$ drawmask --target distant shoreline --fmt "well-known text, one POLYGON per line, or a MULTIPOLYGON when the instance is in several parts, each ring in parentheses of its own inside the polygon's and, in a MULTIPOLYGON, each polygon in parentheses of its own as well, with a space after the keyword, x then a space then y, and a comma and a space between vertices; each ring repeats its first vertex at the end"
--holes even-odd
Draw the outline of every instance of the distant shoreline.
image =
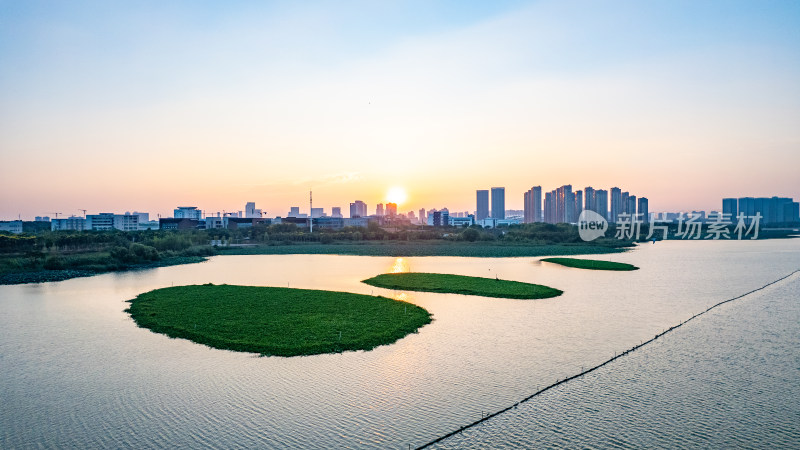
MULTIPOLYGON (((353 243, 269 245, 218 247, 215 255, 278 255, 311 254, 363 256, 396 257, 414 257, 437 256, 493 258, 555 256, 586 254, 604 254, 625 252, 634 247, 614 247, 592 244, 564 244, 530 245, 511 244, 501 245, 490 243, 444 242, 440 241, 426 242, 402 242, 393 241, 386 243, 353 243)), ((0 285, 13 285, 62 281, 74 278, 91 276, 114 272, 121 272, 203 262, 209 258, 202 256, 186 256, 169 258, 144 264, 133 264, 127 267, 101 271, 83 270, 79 267, 53 270, 14 271, 0 274, 0 285)))
POLYGON ((593 244, 550 244, 536 245, 456 242, 442 241, 391 241, 383 242, 315 244, 270 245, 219 247, 218 255, 269 255, 316 254, 366 256, 402 257, 441 256, 495 258, 518 257, 557 256, 569 255, 622 253, 636 247, 632 246, 612 246, 593 244))
POLYGON ((75 269, 45 270, 26 271, 12 272, 0 274, 0 285, 16 285, 63 281, 74 278, 88 277, 110 273, 115 273, 126 272, 178 265, 199 263, 207 261, 208 257, 190 256, 185 257, 178 257, 166 259, 145 264, 138 264, 116 270, 94 271, 75 269))

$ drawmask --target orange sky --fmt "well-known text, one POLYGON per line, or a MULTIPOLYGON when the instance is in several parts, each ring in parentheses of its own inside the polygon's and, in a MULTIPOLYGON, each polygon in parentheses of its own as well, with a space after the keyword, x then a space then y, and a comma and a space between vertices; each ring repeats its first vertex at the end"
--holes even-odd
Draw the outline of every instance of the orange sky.
POLYGON ((507 209, 522 209, 523 192, 535 184, 547 191, 564 184, 609 189, 612 185, 650 199, 651 211, 719 208, 722 196, 800 196, 800 47, 795 34, 800 25, 800 7, 794 3, 678 2, 674 3, 542 1, 463 4, 445 2, 430 10, 414 2, 368 7, 355 3, 336 6, 313 2, 291 5, 127 5, 99 10, 80 4, 43 10, 20 4, 8 8, 14 24, 0 32, 0 137, 0 219, 60 214, 138 211, 170 215, 176 205, 195 205, 208 212, 240 210, 251 200, 271 216, 285 215, 291 205, 307 208, 307 190, 314 189, 315 206, 344 208, 357 199, 367 202, 370 213, 392 185, 405 187, 410 198, 400 211, 447 207, 454 211, 475 210, 475 190, 505 185, 507 209))

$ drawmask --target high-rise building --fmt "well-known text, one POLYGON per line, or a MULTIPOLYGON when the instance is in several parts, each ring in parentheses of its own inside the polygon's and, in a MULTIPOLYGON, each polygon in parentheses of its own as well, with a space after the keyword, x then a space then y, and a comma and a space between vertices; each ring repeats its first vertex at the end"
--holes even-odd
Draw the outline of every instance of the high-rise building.
MULTIPOLYGON (((745 216, 748 223, 752 220, 750 218, 760 215, 761 224, 773 224, 792 223, 800 221, 796 212, 800 207, 799 202, 794 202, 792 198, 784 198, 775 196, 770 198, 762 197, 758 198, 748 197, 743 197, 738 199, 738 209, 737 213, 745 216)), ((727 208, 734 208, 734 199, 723 199, 723 213, 727 212, 727 208)), ((732 221, 736 221, 736 217, 732 217, 732 221)))
POLYGON ((594 193, 595 200, 594 201, 595 207, 594 211, 596 212, 604 218, 608 219, 609 214, 608 207, 608 191, 600 189, 602 190, 596 190, 594 193))
POLYGON ((324 208, 311 208, 311 218, 316 218, 325 217, 326 215, 324 212, 324 208))
POLYGON ((629 203, 628 204, 628 199, 630 195, 629 192, 625 191, 621 193, 621 203, 622 213, 630 214, 630 211, 628 207, 629 203))
POLYGON ((745 216, 751 217, 755 215, 755 199, 751 197, 744 197, 738 199, 738 212, 745 216))
POLYGON ((536 186, 525 192, 524 199, 524 223, 540 222, 542 219, 542 205, 541 186, 536 186))
POLYGON ((575 211, 575 197, 572 191, 572 185, 564 185, 555 190, 555 212, 554 223, 571 223, 577 221, 577 217, 574 217, 575 211))
POLYGON ((357 200, 350 204, 350 218, 365 217, 367 216, 367 205, 363 201, 357 200))
POLYGON ((576 223, 583 209, 583 193, 580 189, 574 193, 575 199, 573 217, 570 223, 576 223))
POLYGON ((554 200, 556 193, 555 191, 550 191, 545 194, 544 209, 544 222, 552 224, 556 223, 555 218, 555 202, 554 200))
POLYGON ((425 225, 423 224, 427 224, 427 217, 426 210, 423 208, 422 207, 419 211, 419 223, 425 225))
POLYGON ((650 223, 649 210, 649 200, 645 197, 640 197, 638 200, 638 214, 640 214, 642 222, 646 223, 650 223))
POLYGON ((609 221, 613 223, 617 222, 619 216, 624 210, 622 202, 622 196, 620 188, 616 187, 611 187, 611 204, 609 221))
POLYGON ((738 202, 736 198, 724 198, 722 201, 722 213, 728 216, 730 220, 735 220, 738 212, 737 206, 738 202))
POLYGON ((384 206, 382 203, 378 203, 376 207, 376 216, 384 216, 384 206))
POLYGON ((391 217, 397 215, 397 204, 395 203, 387 203, 386 206, 386 215, 391 217))
POLYGON ((505 219, 505 187, 491 187, 491 217, 497 219, 505 219))
POLYGON ((796 223, 800 222, 800 202, 789 202, 783 204, 784 208, 784 218, 785 222, 792 223, 796 223))
POLYGON ((489 190, 476 190, 477 204, 477 212, 476 210, 478 220, 483 220, 489 216, 489 190))
POLYGON ((630 195, 627 197, 626 204, 626 213, 631 215, 632 218, 636 215, 636 200, 637 200, 636 196, 630 195))
POLYGON ((591 187, 585 187, 584 190, 584 200, 585 198, 584 209, 589 210, 597 212, 596 197, 595 190, 591 187))
POLYGON ((523 223, 531 223, 532 221, 530 217, 532 214, 531 195, 531 191, 526 191, 524 194, 523 207, 524 205, 523 223))
POLYGON ((299 207, 293 206, 292 206, 287 214, 287 217, 292 218, 299 218, 300 216, 299 207))
POLYGON ((332 212, 331 217, 336 218, 343 218, 342 214, 341 213, 341 207, 332 207, 332 212))

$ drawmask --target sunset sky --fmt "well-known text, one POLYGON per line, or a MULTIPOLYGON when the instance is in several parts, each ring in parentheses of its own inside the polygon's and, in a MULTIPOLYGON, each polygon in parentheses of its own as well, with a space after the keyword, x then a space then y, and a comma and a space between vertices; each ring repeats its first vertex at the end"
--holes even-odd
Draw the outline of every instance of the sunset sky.
POLYGON ((208 212, 240 210, 251 200, 271 216, 284 215, 293 204, 307 210, 309 188, 314 190, 315 207, 341 206, 347 216, 349 201, 364 200, 372 213, 392 187, 403 187, 409 196, 401 211, 447 207, 456 211, 475 210, 475 190, 505 185, 507 209, 522 209, 523 192, 536 184, 548 191, 564 184, 608 189, 614 185, 650 199, 650 211, 719 209, 722 196, 800 196, 800 1, 462 1, 108 2, 0 1, 0 220, 39 215, 140 211, 170 215, 176 205, 193 205, 208 212))

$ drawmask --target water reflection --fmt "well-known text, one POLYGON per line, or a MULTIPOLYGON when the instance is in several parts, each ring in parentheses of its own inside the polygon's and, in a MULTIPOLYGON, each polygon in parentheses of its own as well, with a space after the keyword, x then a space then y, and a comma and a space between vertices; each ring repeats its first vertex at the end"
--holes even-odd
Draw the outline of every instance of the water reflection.
POLYGON ((389 271, 389 273, 403 273, 410 272, 410 266, 408 262, 405 258, 396 258, 392 266, 389 271))
POLYGON ((401 293, 397 293, 393 295, 393 299, 400 301, 406 302, 413 303, 413 297, 408 294, 409 293, 403 292, 401 293))

